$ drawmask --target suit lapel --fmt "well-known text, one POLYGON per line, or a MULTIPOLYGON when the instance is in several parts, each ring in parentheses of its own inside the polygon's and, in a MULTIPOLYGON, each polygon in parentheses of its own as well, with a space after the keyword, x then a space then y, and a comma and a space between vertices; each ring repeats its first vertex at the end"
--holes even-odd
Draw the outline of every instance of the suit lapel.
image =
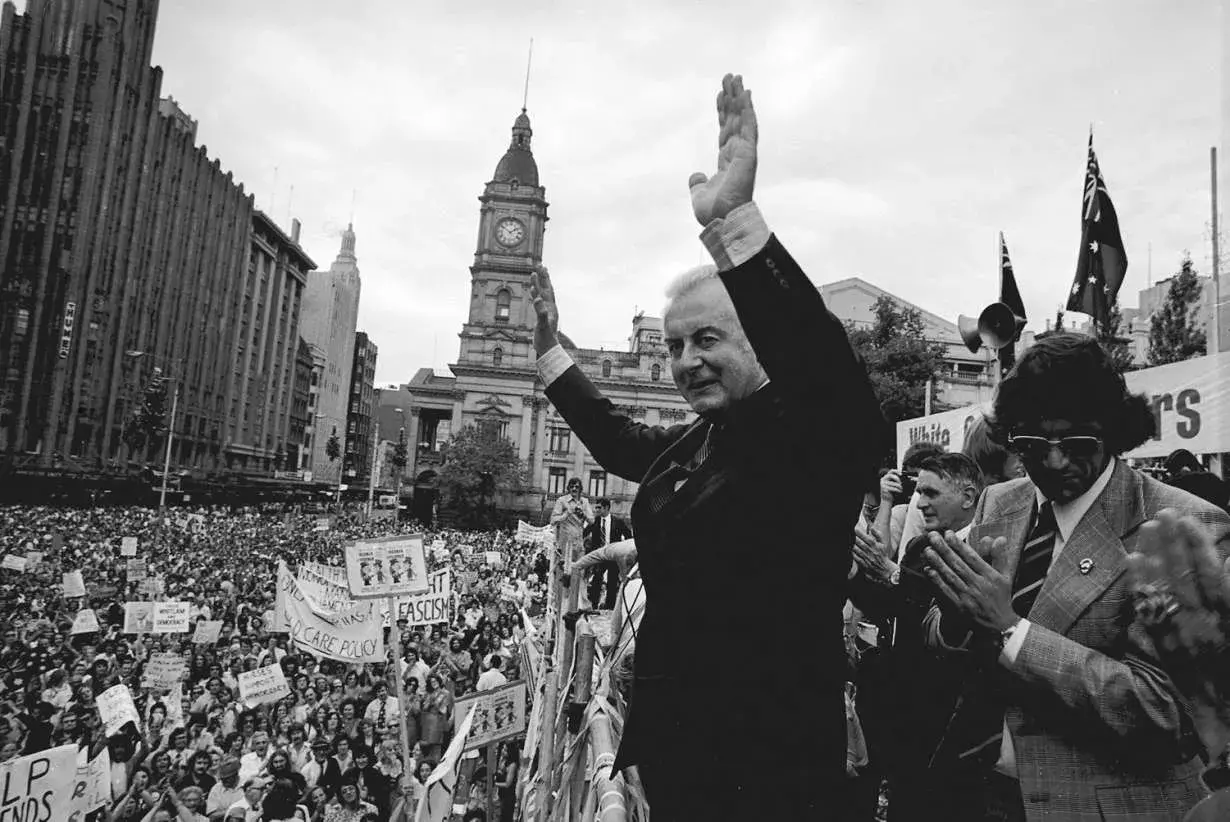
POLYGON ((1120 461, 1114 469, 1110 482, 1076 527, 1052 566, 1029 616, 1029 620, 1063 635, 1079 617, 1126 569, 1126 552, 1122 539, 1138 526, 1143 517, 1143 493, 1139 479, 1133 471, 1120 461))

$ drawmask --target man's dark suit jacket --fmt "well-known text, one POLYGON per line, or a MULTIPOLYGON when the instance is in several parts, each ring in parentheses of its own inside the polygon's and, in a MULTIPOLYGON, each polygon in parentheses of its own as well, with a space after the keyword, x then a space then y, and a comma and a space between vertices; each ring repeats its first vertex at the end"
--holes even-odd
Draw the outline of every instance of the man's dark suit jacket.
POLYGON ((592 548, 632 538, 633 534, 626 522, 621 518, 608 514, 610 519, 609 540, 603 535, 604 542, 599 543, 596 537, 598 533, 598 520, 585 528, 584 535, 588 540, 587 545, 592 548))
POLYGON ((545 392, 599 463, 616 475, 641 483, 631 511, 647 605, 637 638, 633 692, 615 769, 638 764, 656 819, 763 818, 768 810, 811 814, 838 795, 845 768, 843 609, 853 527, 888 434, 864 367, 851 348, 843 324, 827 310, 818 291, 774 237, 752 259, 721 275, 750 341, 772 382, 731 408, 718 427, 705 420, 666 428, 642 425, 619 413, 574 365, 545 392), (679 489, 665 475, 692 459, 709 436, 712 453, 679 489))

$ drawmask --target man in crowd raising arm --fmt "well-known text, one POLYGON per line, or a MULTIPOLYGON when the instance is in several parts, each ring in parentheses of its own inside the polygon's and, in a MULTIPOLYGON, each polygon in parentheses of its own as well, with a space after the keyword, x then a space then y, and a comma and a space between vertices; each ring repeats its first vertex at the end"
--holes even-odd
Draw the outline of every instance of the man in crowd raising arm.
POLYGON ((630 514, 648 603, 638 636, 631 706, 615 767, 637 766, 656 820, 699 819, 814 818, 839 795, 845 775, 844 653, 842 619, 852 529, 888 434, 864 368, 852 350, 842 324, 827 310, 817 289, 767 228, 752 198, 757 161, 757 124, 750 96, 739 77, 726 76, 717 100, 720 126, 718 172, 711 178, 695 173, 689 183, 703 242, 717 264, 688 271, 668 287, 664 326, 675 384, 700 418, 692 424, 661 428, 642 425, 619 413, 584 376, 557 341, 558 315, 551 279, 542 270, 533 281, 538 366, 552 402, 605 470, 641 484, 630 514), (794 659, 802 642, 813 648, 789 676, 766 675, 763 665, 738 666, 723 674, 723 688, 713 688, 712 643, 715 639, 734 647, 756 647, 763 660, 794 659), (767 635, 760 628, 771 617, 776 628, 767 635))

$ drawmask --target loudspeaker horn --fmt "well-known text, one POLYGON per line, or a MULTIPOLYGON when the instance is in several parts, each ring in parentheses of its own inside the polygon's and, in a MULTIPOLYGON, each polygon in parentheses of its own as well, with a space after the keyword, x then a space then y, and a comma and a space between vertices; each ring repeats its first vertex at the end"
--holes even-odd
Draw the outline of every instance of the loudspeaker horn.
POLYGON ((1024 319, 1017 316, 1009 306, 1001 302, 991 304, 984 309, 977 320, 963 315, 958 317, 958 330, 968 349, 975 354, 982 346, 997 351, 1013 343, 1024 324, 1024 319))

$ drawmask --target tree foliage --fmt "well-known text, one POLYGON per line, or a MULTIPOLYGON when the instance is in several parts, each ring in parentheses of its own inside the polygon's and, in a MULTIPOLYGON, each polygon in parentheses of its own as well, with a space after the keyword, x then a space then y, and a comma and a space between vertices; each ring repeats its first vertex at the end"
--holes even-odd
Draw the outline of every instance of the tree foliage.
POLYGON ((341 453, 341 447, 339 439, 337 435, 337 429, 334 427, 330 436, 326 443, 325 450, 325 454, 332 463, 337 460, 341 453))
POLYGON ((142 393, 141 403, 124 424, 122 437, 132 454, 140 451, 166 430, 167 401, 167 382, 159 370, 155 369, 154 374, 142 393))
POLYGON ((1111 306, 1107 321, 1103 326, 1099 326, 1097 330, 1098 339, 1109 356, 1118 373, 1136 369, 1132 352, 1130 338, 1126 336, 1129 329, 1124 329, 1121 309, 1117 299, 1111 306))
POLYGON ((926 341, 921 313, 916 309, 903 307, 888 296, 880 296, 873 305, 874 321, 868 328, 846 325, 851 344, 866 364, 872 385, 886 418, 891 422, 920 416, 924 413, 926 384, 939 373, 945 353, 944 345, 926 341))
POLYGON ((464 528, 484 528, 496 521, 495 499, 497 490, 519 491, 524 487, 527 477, 526 468, 518 456, 516 447, 493 426, 480 426, 468 425, 453 435, 445 449, 444 462, 439 471, 437 483, 444 497, 444 503, 451 511, 457 525, 464 528))
POLYGON ((396 467, 400 476, 408 462, 408 451, 405 434, 405 428, 400 428, 398 440, 393 450, 391 460, 392 464, 396 467))
POLYGON ((1198 306, 1203 290, 1203 285, 1196 272, 1189 254, 1185 254, 1178 273, 1172 278, 1165 302, 1151 319, 1148 357, 1150 365, 1161 365, 1185 360, 1204 355, 1208 349, 1203 320, 1198 314, 1198 306))

